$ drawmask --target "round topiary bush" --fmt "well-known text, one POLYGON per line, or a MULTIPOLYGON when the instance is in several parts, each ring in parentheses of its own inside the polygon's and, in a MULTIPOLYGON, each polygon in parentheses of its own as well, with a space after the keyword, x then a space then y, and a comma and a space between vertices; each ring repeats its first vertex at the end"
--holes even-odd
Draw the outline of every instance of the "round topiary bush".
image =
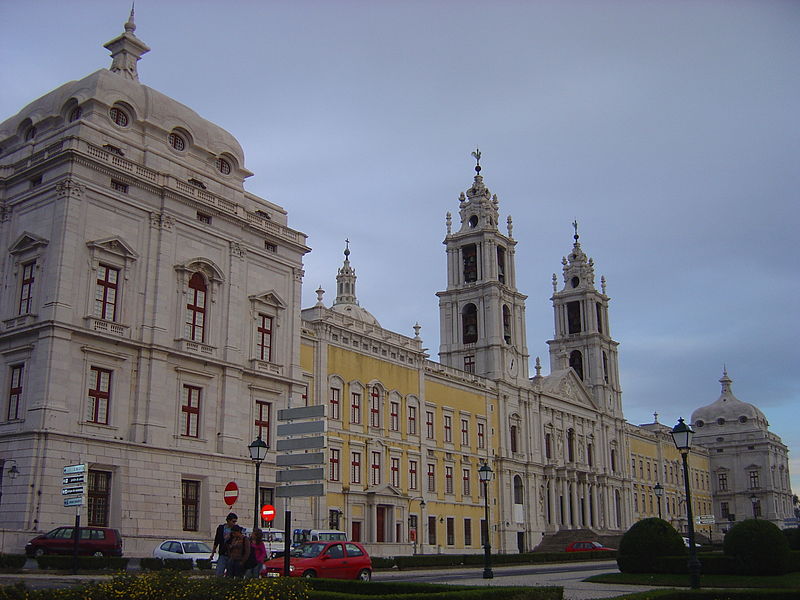
POLYGON ((790 552, 789 544, 786 538, 778 527, 770 521, 754 519, 749 519, 736 524, 725 536, 723 548, 725 554, 734 558, 741 573, 752 575, 782 574, 788 572, 790 552))
POLYGON ((662 571, 663 564, 662 557, 682 557, 688 555, 681 535, 667 522, 658 518, 648 518, 637 522, 624 534, 620 543, 617 555, 617 563, 621 572, 634 573, 657 573, 662 571))

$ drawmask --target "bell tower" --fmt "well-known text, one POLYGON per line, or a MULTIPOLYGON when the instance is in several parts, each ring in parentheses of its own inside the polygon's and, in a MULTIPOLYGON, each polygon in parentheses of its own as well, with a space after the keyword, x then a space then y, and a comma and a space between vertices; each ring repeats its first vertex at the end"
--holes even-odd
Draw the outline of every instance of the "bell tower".
POLYGON ((528 381, 528 356, 525 325, 525 296, 516 290, 515 247, 517 242, 513 238, 511 217, 507 217, 507 235, 498 231, 499 201, 485 185, 481 175, 480 150, 471 153, 476 160, 474 183, 459 199, 459 225, 453 230, 452 215, 448 211, 446 219, 447 232, 444 241, 447 257, 447 290, 438 293, 440 313, 440 360, 443 364, 488 378, 522 384, 528 381))
POLYGON ((577 221, 572 223, 575 231, 573 248, 570 254, 562 259, 563 286, 559 291, 557 275, 553 274, 553 294, 552 299, 555 316, 555 338, 548 341, 552 371, 563 370, 571 367, 583 382, 602 411, 613 416, 622 417, 621 392, 619 381, 617 342, 611 338, 605 278, 601 276, 601 292, 595 288, 593 260, 584 253, 579 242, 577 221))

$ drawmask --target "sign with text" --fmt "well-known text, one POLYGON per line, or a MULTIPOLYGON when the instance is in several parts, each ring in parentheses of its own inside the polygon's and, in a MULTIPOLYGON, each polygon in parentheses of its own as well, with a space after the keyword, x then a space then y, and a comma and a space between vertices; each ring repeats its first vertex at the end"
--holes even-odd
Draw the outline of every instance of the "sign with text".
POLYGON ((86 464, 77 464, 75 465, 69 465, 64 467, 63 471, 64 475, 70 475, 80 473, 86 473, 86 464))

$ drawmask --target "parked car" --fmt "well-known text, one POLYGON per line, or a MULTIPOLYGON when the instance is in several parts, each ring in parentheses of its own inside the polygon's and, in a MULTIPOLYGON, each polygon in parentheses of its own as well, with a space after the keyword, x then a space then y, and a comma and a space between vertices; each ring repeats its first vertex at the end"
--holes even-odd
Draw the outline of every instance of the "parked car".
MULTIPOLYGON (((157 546, 153 551, 153 557, 165 559, 191 559, 195 567, 198 559, 208 559, 211 554, 211 549, 205 542, 194 540, 166 540, 157 546)), ((212 566, 215 565, 216 561, 212 561, 212 566)))
MULTIPOLYGON (((333 541, 335 542, 306 542, 293 549, 290 554, 289 577, 316 577, 338 579, 358 579, 364 581, 371 581, 372 565, 370 557, 365 549, 361 544, 354 542, 333 541)), ((284 558, 280 557, 266 562, 264 566, 263 575, 269 577, 275 577, 284 575, 284 558)))
POLYGON ((336 530, 297 529, 296 529, 294 528, 292 538, 292 545, 297 546, 302 543, 306 542, 329 541, 346 541, 347 537, 346 533, 342 531, 336 530))
MULTIPOLYGON (((688 537, 684 537, 682 538, 686 547, 689 548, 690 546, 689 538, 688 537)), ((696 542, 695 543, 695 548, 700 548, 703 546, 702 545, 696 542)))
MULTIPOLYGON (((123 556, 123 540, 118 530, 109 528, 97 527, 79 527, 78 554, 82 555, 105 556, 123 556)), ((29 541, 25 548, 26 554, 31 557, 36 557, 48 554, 72 554, 74 546, 74 527, 68 526, 66 527, 59 527, 47 533, 36 537, 29 541)))
POLYGON ((568 545, 565 549, 566 552, 598 551, 613 551, 616 549, 609 548, 596 541, 577 541, 568 545))

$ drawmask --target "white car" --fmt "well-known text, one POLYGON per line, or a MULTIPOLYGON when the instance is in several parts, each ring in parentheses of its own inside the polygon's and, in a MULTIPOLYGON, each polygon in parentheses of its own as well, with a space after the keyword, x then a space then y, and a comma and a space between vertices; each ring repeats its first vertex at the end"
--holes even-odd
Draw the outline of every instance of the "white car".
MULTIPOLYGON (((192 559, 194 567, 197 563, 197 559, 208 559, 211 554, 211 549, 205 542, 194 540, 166 540, 157 546, 153 551, 153 556, 157 558, 168 559, 192 559)), ((212 568, 213 566, 216 561, 212 561, 212 568)))

